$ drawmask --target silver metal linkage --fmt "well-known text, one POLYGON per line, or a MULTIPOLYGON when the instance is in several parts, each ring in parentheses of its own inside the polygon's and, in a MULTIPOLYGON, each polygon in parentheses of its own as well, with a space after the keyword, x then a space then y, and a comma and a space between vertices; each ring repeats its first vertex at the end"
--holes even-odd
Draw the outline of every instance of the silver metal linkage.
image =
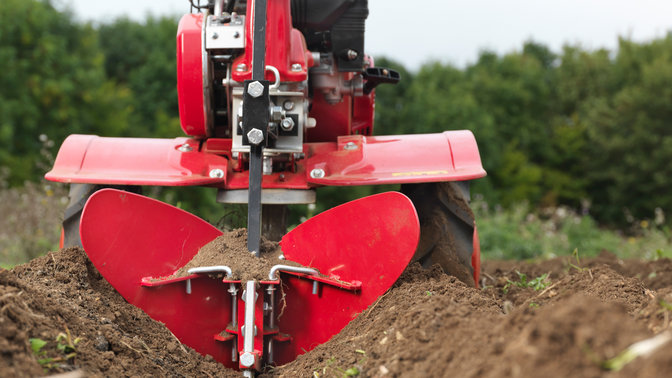
MULTIPOLYGON (((269 329, 272 330, 275 326, 275 306, 274 293, 276 289, 274 284, 270 284, 267 288, 269 308, 269 329)), ((273 352, 273 337, 271 336, 268 341, 268 363, 272 365, 274 361, 273 352)))
POLYGON ((243 352, 240 358, 241 365, 247 368, 251 368, 254 366, 256 357, 254 355, 255 319, 255 303, 257 298, 256 287, 256 282, 252 280, 246 282, 246 289, 244 293, 245 305, 245 322, 243 330, 244 343, 243 352))
MULTIPOLYGON (((238 290, 234 283, 230 283, 230 287, 228 291, 231 295, 232 299, 232 312, 231 310, 232 318, 232 329, 237 329, 237 294, 238 290)), ((232 346, 232 362, 238 362, 237 342, 235 334, 232 341, 233 348, 232 346)))

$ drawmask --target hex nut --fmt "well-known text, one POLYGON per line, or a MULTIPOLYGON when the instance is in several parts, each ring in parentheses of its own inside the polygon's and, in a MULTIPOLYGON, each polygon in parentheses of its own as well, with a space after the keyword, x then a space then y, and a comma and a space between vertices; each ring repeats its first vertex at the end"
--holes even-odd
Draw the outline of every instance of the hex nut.
POLYGON ((249 95, 255 98, 256 98, 260 97, 263 93, 264 92, 264 88, 263 84, 258 81, 254 81, 249 84, 247 90, 249 95))
POLYGON ((247 133, 247 137, 249 142, 254 145, 258 145, 263 142, 264 138, 263 132, 256 128, 254 128, 247 133))
POLYGON ((240 357, 240 364, 243 366, 247 367, 251 367, 254 365, 255 361, 255 357, 252 353, 248 352, 244 352, 240 357))
POLYGON ((290 131, 294 128, 295 124, 293 119, 290 117, 286 117, 288 118, 284 118, 281 123, 281 128, 286 131, 290 131))

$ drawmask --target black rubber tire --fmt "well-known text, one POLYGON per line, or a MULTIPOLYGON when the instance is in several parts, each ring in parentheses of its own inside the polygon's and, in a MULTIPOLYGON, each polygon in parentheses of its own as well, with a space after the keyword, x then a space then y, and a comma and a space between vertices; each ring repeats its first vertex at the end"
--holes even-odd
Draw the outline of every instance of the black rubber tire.
POLYGON ((137 186, 109 186, 90 184, 71 184, 69 191, 69 202, 64 212, 64 218, 62 223, 63 231, 63 247, 82 247, 79 230, 81 214, 84 207, 90 196, 97 191, 106 188, 112 188, 136 193, 140 193, 141 189, 137 186))
POLYGON ((420 241, 412 261, 418 261, 423 267, 428 268, 435 264, 439 264, 445 272, 456 277, 469 286, 475 286, 472 258, 474 247, 474 215, 469 206, 470 199, 468 182, 441 182, 437 183, 407 184, 401 186, 401 192, 408 196, 414 204, 418 213, 421 229, 420 241))

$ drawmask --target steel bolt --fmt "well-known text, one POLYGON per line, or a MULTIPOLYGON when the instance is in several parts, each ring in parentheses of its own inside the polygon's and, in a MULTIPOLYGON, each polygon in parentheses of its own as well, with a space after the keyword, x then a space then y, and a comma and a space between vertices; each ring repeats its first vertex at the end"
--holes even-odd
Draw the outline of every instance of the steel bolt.
POLYGON ((248 93, 249 94, 253 97, 256 98, 260 97, 263 94, 264 90, 264 86, 258 81, 254 81, 249 84, 247 89, 248 93))
POLYGON ((193 150, 193 149, 189 144, 185 143, 178 148, 179 151, 184 152, 189 152, 193 150))
POLYGON ((345 144, 344 149, 349 150, 356 150, 358 147, 356 143, 352 142, 349 142, 345 144))
POLYGON ((291 100, 286 100, 285 102, 284 100, 283 106, 285 110, 289 111, 294 109, 294 102, 291 100))
POLYGON ((311 178, 317 179, 324 178, 325 176, 325 172, 323 169, 319 169, 313 169, 310 173, 311 178))
POLYGON ((302 71, 302 67, 301 64, 296 63, 291 65, 291 71, 295 72, 299 72, 302 71))
POLYGON ((212 169, 209 173, 209 177, 212 178, 223 178, 224 176, 224 171, 221 169, 212 169))
POLYGON ((275 122, 281 121, 282 118, 284 114, 283 108, 280 106, 272 106, 271 109, 271 120, 275 122))
POLYGON ((213 39, 218 39, 219 35, 217 33, 213 33, 212 38, 213 39))
POLYGON ((253 366, 255 362, 255 357, 252 353, 248 352, 244 352, 240 357, 240 363, 242 366, 249 367, 253 366))
POLYGON ((235 33, 234 31, 233 37, 236 39, 240 37, 240 33, 236 31, 235 33))
POLYGON ((349 49, 346 54, 348 60, 355 60, 358 56, 358 52, 354 50, 350 49, 349 49))
POLYGON ((251 129, 247 134, 248 140, 251 144, 256 145, 258 145, 263 142, 264 137, 262 131, 256 128, 251 129))
POLYGON ((290 131, 294 128, 295 124, 293 119, 290 117, 286 117, 288 118, 283 119, 281 123, 281 128, 286 131, 290 131))
POLYGON ((236 71, 239 72, 244 72, 248 70, 247 65, 244 63, 242 63, 236 66, 236 71))

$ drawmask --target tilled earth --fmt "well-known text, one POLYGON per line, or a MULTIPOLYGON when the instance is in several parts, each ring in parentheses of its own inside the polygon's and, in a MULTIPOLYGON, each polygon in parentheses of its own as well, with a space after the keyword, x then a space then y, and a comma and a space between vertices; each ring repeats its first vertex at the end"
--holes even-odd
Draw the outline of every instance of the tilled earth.
MULTIPOLYGON (((604 362, 617 356, 631 344, 668 331, 672 306, 672 261, 623 261, 606 252, 597 258, 578 260, 568 257, 533 263, 501 261, 484 261, 481 289, 472 288, 436 269, 426 271, 412 264, 390 290, 335 337, 287 365, 269 369, 265 376, 372 376, 531 377, 655 377, 672 376, 672 343, 663 346, 648 356, 635 359, 619 371, 604 369, 604 362)), ((228 369, 180 344, 167 329, 124 300, 101 276, 80 249, 64 249, 10 270, 0 270, 0 376, 38 376, 75 371, 81 376, 240 376, 238 372, 228 369), (31 348, 30 338, 46 341, 46 345, 36 354, 31 348), (75 348, 64 348, 68 340, 75 348)))

